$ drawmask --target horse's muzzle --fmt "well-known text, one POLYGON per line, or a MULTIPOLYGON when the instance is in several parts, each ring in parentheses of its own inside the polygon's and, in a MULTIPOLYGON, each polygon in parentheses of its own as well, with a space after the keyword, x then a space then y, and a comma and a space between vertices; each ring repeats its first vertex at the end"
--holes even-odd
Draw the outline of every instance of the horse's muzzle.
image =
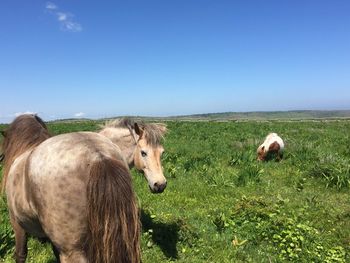
POLYGON ((166 187, 167 186, 167 182, 166 182, 162 184, 156 183, 154 184, 152 188, 151 186, 149 187, 152 193, 162 193, 166 187))

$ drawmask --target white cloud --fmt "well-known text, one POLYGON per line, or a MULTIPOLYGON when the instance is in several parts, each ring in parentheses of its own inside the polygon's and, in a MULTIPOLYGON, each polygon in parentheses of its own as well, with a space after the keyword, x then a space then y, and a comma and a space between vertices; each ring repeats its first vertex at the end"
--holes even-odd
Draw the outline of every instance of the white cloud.
POLYGON ((14 116, 17 117, 24 114, 38 114, 36 112, 28 111, 24 112, 20 112, 14 113, 14 116))
POLYGON ((55 4, 51 2, 47 2, 46 4, 46 8, 49 12, 50 14, 55 15, 60 25, 60 29, 63 31, 75 32, 79 32, 82 31, 82 25, 74 21, 74 15, 68 12, 57 11, 60 9, 55 4))
POLYGON ((81 117, 85 115, 85 113, 81 112, 77 113, 76 114, 75 112, 74 117, 81 117))
POLYGON ((59 12, 55 15, 57 15, 58 21, 59 21, 61 30, 66 31, 74 32, 78 32, 82 31, 82 27, 80 24, 73 21, 73 15, 69 13, 65 13, 59 12))
POLYGON ((46 9, 50 10, 54 10, 58 8, 57 7, 54 3, 50 2, 47 2, 46 5, 46 9))
POLYGON ((58 19, 60 21, 66 21, 68 17, 68 14, 60 12, 57 13, 58 19))

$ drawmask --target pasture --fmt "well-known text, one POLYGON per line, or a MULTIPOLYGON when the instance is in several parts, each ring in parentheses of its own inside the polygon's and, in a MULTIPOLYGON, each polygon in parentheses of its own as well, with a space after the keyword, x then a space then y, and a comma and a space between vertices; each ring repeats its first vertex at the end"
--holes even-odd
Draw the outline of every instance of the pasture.
MULTIPOLYGON (((152 194, 142 174, 132 169, 134 187, 138 198, 142 224, 142 262, 245 262, 350 262, 350 120, 339 121, 302 121, 190 122, 172 121, 166 122, 169 130, 164 143, 165 152, 162 158, 164 173, 168 181, 168 186, 162 194, 152 194), (278 133, 285 141, 284 159, 280 162, 256 162, 256 149, 268 133, 273 131, 278 133)), ((14 239, 8 218, 5 198, 0 198, 0 262, 13 262, 14 239)), ((94 131, 98 129, 99 121, 66 122, 49 123, 48 127, 54 135, 74 131, 94 131)), ((50 246, 32 238, 29 243, 28 263, 55 262, 50 246)))

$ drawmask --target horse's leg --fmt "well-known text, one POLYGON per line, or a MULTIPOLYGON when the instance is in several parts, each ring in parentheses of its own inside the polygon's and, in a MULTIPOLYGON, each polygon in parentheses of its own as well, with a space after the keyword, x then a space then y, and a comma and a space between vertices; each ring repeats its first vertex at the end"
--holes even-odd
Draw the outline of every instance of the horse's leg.
POLYGON ((67 253, 61 253, 60 256, 60 262, 63 263, 87 263, 88 261, 86 257, 84 252, 80 251, 71 251, 67 253))
POLYGON ((281 161, 283 157, 283 153, 278 152, 277 155, 277 161, 281 161))
POLYGON ((23 228, 20 226, 12 216, 10 216, 11 225, 12 225, 15 235, 15 253, 14 255, 16 263, 24 263, 26 259, 28 250, 27 247, 27 235, 23 228))
POLYGON ((60 255, 59 251, 56 246, 52 243, 51 242, 53 252, 56 258, 57 262, 57 263, 61 263, 60 259, 60 255))

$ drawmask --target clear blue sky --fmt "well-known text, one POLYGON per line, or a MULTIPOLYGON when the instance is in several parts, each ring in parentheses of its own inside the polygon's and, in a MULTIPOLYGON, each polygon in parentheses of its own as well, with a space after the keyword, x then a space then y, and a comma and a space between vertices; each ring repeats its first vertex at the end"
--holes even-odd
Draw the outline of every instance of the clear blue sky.
POLYGON ((36 112, 46 120, 78 116, 95 118, 123 115, 165 116, 212 112, 311 109, 350 109, 350 0, 139 0, 105 1, 63 0, 44 1, 2 0, 0 4, 0 122, 10 122, 17 113, 36 112))

